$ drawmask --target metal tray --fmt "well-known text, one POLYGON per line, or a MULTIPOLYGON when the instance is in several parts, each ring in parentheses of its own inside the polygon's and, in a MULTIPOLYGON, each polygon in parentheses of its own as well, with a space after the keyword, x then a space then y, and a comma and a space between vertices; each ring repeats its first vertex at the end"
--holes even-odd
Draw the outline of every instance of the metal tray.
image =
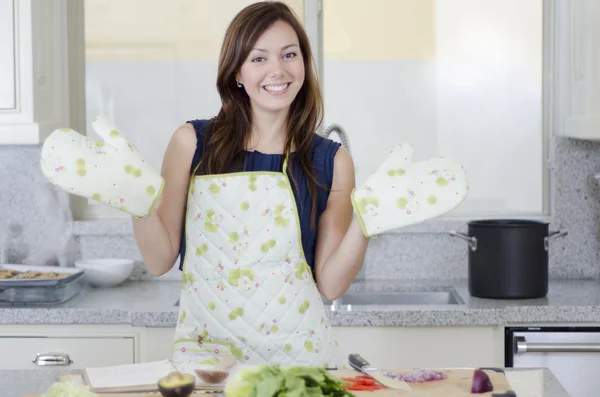
POLYGON ((74 280, 73 282, 55 286, 46 286, 24 287, 20 286, 8 287, 0 287, 0 308, 13 307, 40 307, 55 306, 66 302, 80 293, 83 286, 83 278, 80 277, 74 280))
POLYGON ((4 279, 0 279, 0 287, 44 287, 64 285, 72 282, 83 275, 83 270, 76 268, 67 267, 49 266, 14 265, 10 264, 0 264, 0 270, 13 270, 19 273, 29 271, 63 273, 69 274, 66 277, 54 279, 16 279, 12 278, 4 279))

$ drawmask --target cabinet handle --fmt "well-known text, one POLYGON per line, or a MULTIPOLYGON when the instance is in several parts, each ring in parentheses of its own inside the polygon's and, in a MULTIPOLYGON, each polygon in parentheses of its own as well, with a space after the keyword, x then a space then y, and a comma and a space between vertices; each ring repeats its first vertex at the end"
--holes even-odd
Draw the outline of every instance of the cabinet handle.
POLYGON ((73 363, 68 354, 64 353, 38 353, 32 363, 42 366, 67 366, 73 363))
POLYGON ((596 353, 600 352, 600 344, 586 343, 527 343, 524 337, 515 337, 514 349, 515 353, 520 354, 529 352, 548 353, 566 352, 575 353, 596 353))

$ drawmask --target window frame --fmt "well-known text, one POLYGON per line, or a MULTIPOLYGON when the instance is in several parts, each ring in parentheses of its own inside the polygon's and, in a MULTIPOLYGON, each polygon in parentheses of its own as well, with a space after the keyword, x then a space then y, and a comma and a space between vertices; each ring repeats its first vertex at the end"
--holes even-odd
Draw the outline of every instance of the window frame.
MULTIPOLYGON (((554 215, 554 198, 553 157, 556 131, 558 126, 559 103, 557 94, 559 90, 558 71, 558 34, 559 24, 557 12, 557 0, 542 0, 543 12, 543 39, 542 96, 543 188, 543 212, 528 214, 527 213, 494 215, 490 216, 475 213, 457 216, 449 214, 433 220, 392 232, 392 233, 443 232, 462 227, 464 223, 474 219, 486 219, 515 217, 552 222, 554 215)), ((68 34, 65 39, 68 45, 69 85, 69 103, 70 127, 86 135, 85 74, 85 53, 84 0, 67 2, 67 24, 68 34)), ((323 0, 303 0, 304 25, 312 47, 320 86, 323 91, 324 64, 323 59, 323 0)), ((71 201, 75 219, 79 221, 97 221, 130 219, 130 215, 98 203, 73 195, 71 201)), ((325 118, 324 127, 337 121, 325 118)))

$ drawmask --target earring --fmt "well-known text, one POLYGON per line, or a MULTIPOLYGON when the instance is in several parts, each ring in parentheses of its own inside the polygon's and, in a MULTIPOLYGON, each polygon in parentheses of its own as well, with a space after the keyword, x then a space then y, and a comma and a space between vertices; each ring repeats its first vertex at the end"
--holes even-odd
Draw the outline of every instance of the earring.
POLYGON ((238 88, 241 88, 242 86, 242 84, 238 82, 237 83, 238 88))

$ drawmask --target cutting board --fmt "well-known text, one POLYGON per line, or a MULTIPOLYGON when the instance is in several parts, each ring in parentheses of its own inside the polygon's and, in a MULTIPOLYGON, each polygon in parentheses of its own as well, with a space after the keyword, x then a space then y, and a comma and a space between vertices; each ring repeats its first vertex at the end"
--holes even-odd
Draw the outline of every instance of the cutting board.
MULTIPOLYGON (((452 397, 488 397, 495 393, 500 393, 511 389, 505 374, 491 370, 485 370, 491 381, 494 388, 493 392, 478 394, 472 394, 471 389, 473 373, 473 369, 439 369, 439 371, 446 374, 446 379, 419 383, 409 383, 412 389, 411 391, 406 391, 390 389, 384 389, 373 391, 352 391, 356 396, 389 397, 423 397, 427 396, 452 397)), ((359 372, 354 370, 339 370, 330 372, 340 379, 343 377, 353 377, 363 375, 359 372)), ((411 372, 411 369, 406 369, 398 372, 411 372)))
MULTIPOLYGON (((500 393, 511 389, 509 382, 505 374, 491 370, 484 370, 489 377, 495 389, 492 392, 480 394, 471 394, 471 389, 473 369, 440 369, 439 371, 446 374, 446 379, 421 383, 410 383, 412 390, 406 391, 387 389, 372 391, 351 391, 358 397, 370 396, 373 397, 426 397, 436 396, 443 397, 489 397, 494 393, 500 393)), ((163 397, 158 393, 150 393, 146 392, 138 393, 126 392, 128 393, 98 393, 100 397, 163 397)), ((340 370, 330 371, 331 374, 339 378, 361 376, 360 372, 348 369, 349 370, 340 370)), ((59 375, 59 381, 73 380, 83 385, 83 378, 79 375, 59 375)), ((223 393, 217 394, 207 394, 206 392, 198 391, 191 395, 196 395, 206 397, 223 397, 223 393)), ((30 395, 22 397, 40 397, 40 395, 30 395)), ((411 370, 403 370, 404 371, 409 372, 411 370)))

